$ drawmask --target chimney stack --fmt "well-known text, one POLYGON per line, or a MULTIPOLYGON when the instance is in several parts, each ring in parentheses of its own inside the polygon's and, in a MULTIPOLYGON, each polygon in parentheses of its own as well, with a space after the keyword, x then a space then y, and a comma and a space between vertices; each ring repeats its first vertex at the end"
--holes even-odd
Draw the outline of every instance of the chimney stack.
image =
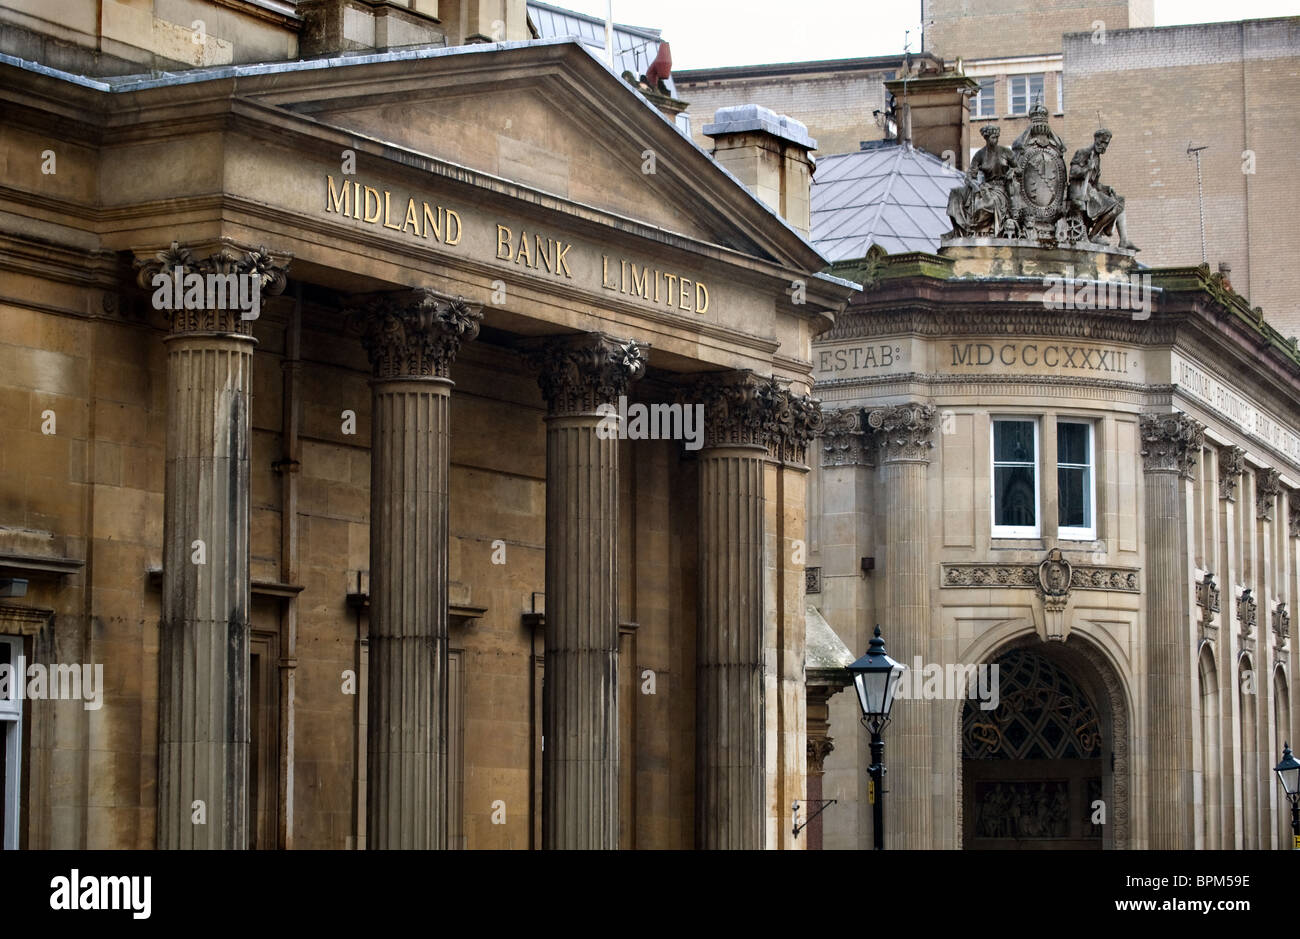
POLYGON ((714 139, 713 155, 717 162, 738 178, 754 195, 778 213, 806 238, 810 230, 810 188, 815 162, 809 153, 818 146, 801 122, 754 104, 721 108, 715 113, 714 122, 702 127, 703 134, 714 139))
POLYGON ((957 72, 947 72, 940 74, 923 74, 905 79, 894 79, 885 83, 886 92, 894 95, 897 103, 899 138, 942 159, 946 150, 954 153, 953 167, 964 170, 969 166, 970 142, 968 113, 970 96, 976 93, 979 87, 976 81, 957 72))

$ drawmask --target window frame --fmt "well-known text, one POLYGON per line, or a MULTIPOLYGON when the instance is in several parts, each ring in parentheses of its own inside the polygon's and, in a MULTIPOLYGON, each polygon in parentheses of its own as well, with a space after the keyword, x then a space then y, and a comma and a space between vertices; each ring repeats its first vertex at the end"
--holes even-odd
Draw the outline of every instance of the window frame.
POLYGON ((1038 77, 1040 85, 1040 102, 1046 107, 1045 99, 1046 89, 1046 73, 1042 72, 1027 73, 1008 75, 1008 117, 1019 117, 1028 116, 1034 105, 1034 98, 1031 79, 1038 77), (1024 82, 1024 110, 1018 112, 1015 108, 1017 82, 1024 82))
POLYGON ((996 101, 997 93, 997 84, 995 75, 976 79, 980 87, 972 101, 972 117, 976 119, 991 119, 997 117, 996 101), (987 100, 983 97, 983 88, 985 81, 992 85, 987 100))
MULTIPOLYGON (((1059 520, 1060 504, 1060 477, 1059 442, 1058 446, 1057 473, 1058 539, 1074 541, 1097 541, 1097 510, 1096 487, 1097 462, 1095 445, 1096 437, 1096 422, 1086 418, 1057 418, 1057 440, 1060 441, 1060 426, 1065 425, 1080 425, 1087 428, 1087 453, 1089 462, 1086 464, 1088 484, 1086 493, 1088 515, 1092 524, 1087 528, 1061 525, 1059 520)), ((1080 464, 1066 464, 1067 467, 1078 467, 1080 464)))
POLYGON ((11 668, 9 680, 9 697, 0 698, 0 733, 6 734, 5 751, 7 758, 4 765, 0 765, 0 811, 3 815, 3 839, 0 843, 0 850, 17 850, 21 842, 21 831, 20 827, 24 696, 16 691, 25 680, 25 659, 23 636, 0 635, 0 643, 10 647, 9 662, 11 668))
MULTIPOLYGON (((990 530, 992 539, 1036 539, 1042 537, 1042 467, 1040 418, 1036 415, 1005 414, 990 416, 990 530), (996 425, 1001 422, 1013 422, 1032 424, 1034 437, 1034 508, 1035 526, 1007 526, 997 524, 997 483, 996 470, 1000 464, 996 457, 996 425)), ((1024 463, 1003 461, 1001 465, 1025 465, 1024 463)))

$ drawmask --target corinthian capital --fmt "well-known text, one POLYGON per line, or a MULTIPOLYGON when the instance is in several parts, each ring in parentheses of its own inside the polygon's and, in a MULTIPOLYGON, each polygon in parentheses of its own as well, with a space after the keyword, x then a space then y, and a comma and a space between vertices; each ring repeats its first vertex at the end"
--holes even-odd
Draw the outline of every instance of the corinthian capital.
POLYGON ((884 462, 913 461, 929 462, 929 452, 933 447, 935 408, 930 405, 914 403, 870 410, 867 415, 868 426, 875 431, 884 462))
POLYGON ((1272 521, 1274 516, 1274 510, 1277 497, 1282 491, 1279 471, 1270 468, 1260 470, 1257 474, 1256 481, 1256 503, 1257 519, 1265 521, 1272 521))
POLYGON ((199 255, 173 241, 170 247, 151 256, 136 259, 137 284, 150 292, 152 305, 166 314, 172 334, 195 333, 235 333, 251 335, 253 321, 260 317, 261 298, 282 293, 287 281, 287 269, 292 256, 286 253, 273 254, 264 246, 249 250, 228 245, 211 254, 199 255))
POLYGON ((1235 446, 1229 446, 1219 450, 1219 498, 1235 503, 1235 494, 1239 479, 1245 468, 1245 451, 1235 446))
POLYGON ((1204 426, 1181 412, 1164 414, 1145 414, 1140 417, 1141 452, 1145 472, 1178 472, 1183 478, 1190 478, 1200 451, 1204 445, 1204 426))
POLYGON ((767 437, 766 441, 771 457, 785 462, 805 464, 808 443, 822 430, 823 418, 820 400, 793 392, 774 377, 760 386, 759 395, 767 437))
POLYGON ((619 341, 601 333, 584 333, 546 341, 530 355, 530 363, 539 371, 538 381, 552 416, 594 414, 602 404, 617 404, 618 396, 625 395, 630 382, 644 375, 647 361, 645 345, 631 340, 619 341))
POLYGON ((348 317, 350 327, 358 333, 371 362, 375 379, 393 379, 435 377, 446 378, 462 342, 470 341, 477 336, 482 318, 481 307, 469 305, 462 297, 449 298, 426 287, 354 297, 348 317))
POLYGON ((822 466, 869 465, 874 461, 864 414, 860 407, 825 412, 822 434, 822 466))

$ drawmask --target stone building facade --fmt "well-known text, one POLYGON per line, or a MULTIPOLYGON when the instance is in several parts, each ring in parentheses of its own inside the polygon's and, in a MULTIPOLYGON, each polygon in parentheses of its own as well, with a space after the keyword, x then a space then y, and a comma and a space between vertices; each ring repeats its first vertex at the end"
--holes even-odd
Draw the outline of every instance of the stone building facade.
MULTIPOLYGON (((1297 725, 1290 687, 1296 643, 1290 620, 1300 583, 1300 356, 1221 279, 1203 267, 1144 270, 1149 311, 1116 299, 1119 281, 1135 275, 1130 252, 953 244, 932 253, 877 255, 856 273, 867 288, 814 347, 817 384, 828 426, 812 483, 810 544, 818 591, 808 598, 851 648, 865 649, 870 629, 880 623, 891 655, 919 673, 886 734, 888 844, 914 848, 1275 848, 1289 844, 1289 808, 1270 771, 1297 725), (998 708, 964 685, 923 686, 939 667, 999 665, 998 708), (1095 285, 1092 298, 1045 310, 1044 279, 1053 275, 1095 285)), ((864 847, 871 844, 865 737, 833 732, 854 719, 855 701, 830 699, 831 752, 824 759, 824 796, 839 799, 825 828, 826 848, 864 847)))
MULTIPOLYGON (((0 662, 64 671, 63 694, 32 688, 0 709, 5 846, 30 848, 805 847, 790 831, 790 803, 806 796, 804 529, 809 445, 819 417, 811 397, 811 337, 830 326, 852 291, 796 230, 751 195, 579 42, 555 40, 389 50, 334 61, 293 59, 168 75, 96 79, 9 57, 0 62, 6 214, 0 254, 0 662), (619 405, 678 415, 672 427, 620 421, 619 405), (70 687, 73 664, 103 666, 95 689, 70 687)), ((211 18, 265 13, 264 4, 204 4, 211 18)), ((444 30, 417 7, 386 14, 444 30)), ((284 26, 286 48, 305 40, 303 19, 284 26)))

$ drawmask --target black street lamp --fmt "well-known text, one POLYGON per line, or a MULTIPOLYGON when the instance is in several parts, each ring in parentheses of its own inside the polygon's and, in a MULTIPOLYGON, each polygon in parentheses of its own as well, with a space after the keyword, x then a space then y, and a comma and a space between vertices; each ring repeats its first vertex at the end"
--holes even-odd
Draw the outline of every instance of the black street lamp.
POLYGON ((872 764, 869 768, 872 784, 874 846, 876 850, 884 850, 883 779, 884 775, 882 731, 888 723, 898 681, 906 667, 887 656, 879 625, 877 625, 867 653, 848 667, 853 679, 863 716, 862 723, 871 732, 871 750, 872 764))
POLYGON ((1295 759, 1288 743, 1284 743, 1283 757, 1280 763, 1274 768, 1285 792, 1291 803, 1292 811, 1293 849, 1300 850, 1300 762, 1295 759))

